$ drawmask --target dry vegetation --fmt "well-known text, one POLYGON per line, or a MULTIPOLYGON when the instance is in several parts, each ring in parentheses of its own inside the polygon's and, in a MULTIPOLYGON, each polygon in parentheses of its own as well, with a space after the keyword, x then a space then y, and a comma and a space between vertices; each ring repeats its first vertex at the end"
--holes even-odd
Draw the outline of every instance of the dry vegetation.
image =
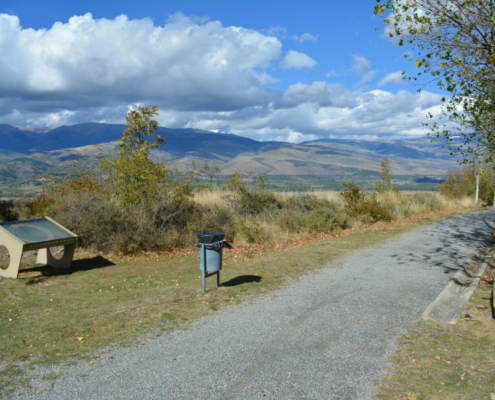
POLYGON ((493 399, 495 395, 495 322, 493 318, 493 309, 491 304, 494 272, 493 265, 491 260, 480 285, 467 305, 456 325, 448 325, 427 321, 415 325, 400 339, 390 372, 378 389, 378 398, 384 400, 406 399, 411 400, 429 399, 434 400, 452 400, 493 399))

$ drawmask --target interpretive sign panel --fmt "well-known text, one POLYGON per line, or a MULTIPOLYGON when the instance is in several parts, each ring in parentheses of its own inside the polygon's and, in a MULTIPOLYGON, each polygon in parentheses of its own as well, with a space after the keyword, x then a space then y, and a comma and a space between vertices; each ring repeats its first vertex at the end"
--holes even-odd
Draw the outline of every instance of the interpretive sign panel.
POLYGON ((38 250, 37 264, 46 264, 58 268, 69 268, 73 257, 77 236, 69 230, 48 217, 44 218, 29 220, 8 222, 0 223, 0 244, 6 247, 10 255, 10 261, 9 266, 4 269, 0 268, 0 276, 17 278, 23 251, 38 250), (61 259, 54 258, 49 249, 49 247, 64 246, 64 253, 61 259))

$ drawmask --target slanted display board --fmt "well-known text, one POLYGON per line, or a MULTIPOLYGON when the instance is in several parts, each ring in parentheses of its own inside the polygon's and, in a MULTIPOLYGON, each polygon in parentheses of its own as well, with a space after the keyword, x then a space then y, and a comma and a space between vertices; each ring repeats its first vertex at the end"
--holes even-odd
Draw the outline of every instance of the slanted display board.
POLYGON ((38 219, 0 223, 0 244, 6 247, 10 256, 10 264, 4 269, 0 268, 0 276, 6 277, 17 278, 19 271, 23 252, 31 250, 39 250, 36 263, 49 265, 56 268, 70 268, 74 253, 77 236, 72 232, 48 217, 38 219), (56 246, 64 246, 64 251, 63 255, 60 259, 54 258, 49 249, 56 246))

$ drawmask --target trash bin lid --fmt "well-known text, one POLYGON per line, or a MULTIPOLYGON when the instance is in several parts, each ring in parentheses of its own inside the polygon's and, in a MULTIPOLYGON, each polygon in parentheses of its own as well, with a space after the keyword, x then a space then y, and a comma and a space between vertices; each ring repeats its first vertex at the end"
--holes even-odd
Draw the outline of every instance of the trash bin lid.
POLYGON ((197 234, 198 242, 199 243, 205 244, 209 244, 217 242, 224 240, 225 236, 225 234, 220 232, 202 232, 197 234))

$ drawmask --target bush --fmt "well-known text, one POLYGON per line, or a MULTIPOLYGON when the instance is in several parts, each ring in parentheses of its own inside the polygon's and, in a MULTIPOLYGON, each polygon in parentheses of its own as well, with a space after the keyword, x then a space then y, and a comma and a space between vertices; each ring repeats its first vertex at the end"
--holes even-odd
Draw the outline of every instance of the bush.
POLYGON ((347 226, 347 220, 344 216, 336 214, 332 209, 318 208, 310 211, 307 215, 305 219, 305 227, 308 232, 322 233, 326 233, 331 232, 336 230, 345 229, 347 226))
POLYGON ((231 205, 238 215, 242 216, 251 215, 256 215, 265 212, 275 211, 281 208, 281 205, 272 192, 264 191, 262 183, 260 189, 255 189, 247 188, 242 181, 242 176, 238 173, 234 173, 226 188, 231 191, 231 193, 228 199, 231 205))
POLYGON ((353 183, 344 183, 343 185, 349 189, 348 191, 340 193, 345 203, 345 210, 347 214, 352 217, 361 216, 369 217, 372 222, 381 221, 390 221, 392 218, 389 211, 376 200, 375 194, 365 194, 353 183))
POLYGON ((306 212, 316 209, 321 208, 327 208, 334 209, 336 208, 334 204, 328 200, 319 198, 313 195, 307 194, 302 194, 295 196, 290 197, 282 204, 283 208, 295 210, 295 211, 306 212))
POLYGON ((28 204, 28 214, 31 216, 40 217, 44 217, 48 208, 54 204, 55 200, 44 193, 43 193, 36 196, 33 201, 28 204))
POLYGON ((341 229, 347 228, 347 218, 340 212, 335 204, 327 200, 318 198, 315 195, 303 194, 296 196, 290 197, 282 203, 282 209, 278 217, 278 224, 284 229, 290 232, 299 233, 305 232, 310 233, 326 233, 341 229))
POLYGON ((19 219, 19 214, 14 208, 14 203, 11 201, 0 201, 0 222, 6 222, 15 221, 19 219))
POLYGON ((190 230, 193 232, 224 232, 227 241, 232 241, 236 235, 236 222, 234 212, 229 208, 207 206, 203 206, 197 210, 196 214, 192 216, 190 230))
POLYGON ((232 202, 240 215, 256 215, 265 212, 274 211, 282 207, 272 192, 249 190, 245 190, 234 196, 232 202))

